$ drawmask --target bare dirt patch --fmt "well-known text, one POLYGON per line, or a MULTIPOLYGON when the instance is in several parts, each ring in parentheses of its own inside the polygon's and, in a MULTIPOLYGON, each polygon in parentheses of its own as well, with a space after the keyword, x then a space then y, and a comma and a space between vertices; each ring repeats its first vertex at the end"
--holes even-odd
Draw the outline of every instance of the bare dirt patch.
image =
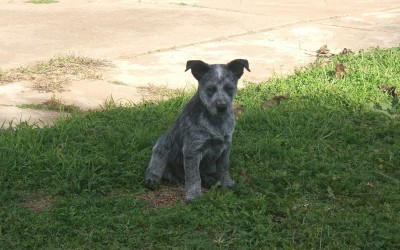
MULTIPOLYGON (((148 202, 149 207, 155 209, 161 207, 166 207, 171 206, 177 203, 185 203, 185 187, 183 183, 175 185, 171 184, 167 185, 162 185, 159 190, 151 191, 137 195, 136 197, 140 199, 144 200, 148 202)), ((203 194, 208 190, 202 187, 201 189, 203 194)))
POLYGON ((22 199, 21 206, 35 212, 41 212, 51 210, 52 206, 56 200, 55 197, 41 193, 25 193, 21 196, 23 197, 22 199))
POLYGON ((185 190, 184 185, 180 184, 181 185, 174 185, 162 186, 159 190, 153 191, 151 191, 138 195, 137 198, 144 200, 148 202, 150 208, 166 207, 177 203, 178 202, 183 203, 184 199, 184 192, 185 194, 184 188, 185 190))

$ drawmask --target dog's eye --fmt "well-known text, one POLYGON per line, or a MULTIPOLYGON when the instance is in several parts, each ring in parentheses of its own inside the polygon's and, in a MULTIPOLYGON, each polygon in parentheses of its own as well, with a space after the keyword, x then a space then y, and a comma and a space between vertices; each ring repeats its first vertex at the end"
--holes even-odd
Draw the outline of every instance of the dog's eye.
POLYGON ((218 89, 214 86, 211 86, 207 87, 207 93, 210 94, 214 94, 217 90, 218 89))
POLYGON ((230 94, 232 94, 234 90, 235 89, 231 86, 228 85, 224 86, 224 91, 230 94))

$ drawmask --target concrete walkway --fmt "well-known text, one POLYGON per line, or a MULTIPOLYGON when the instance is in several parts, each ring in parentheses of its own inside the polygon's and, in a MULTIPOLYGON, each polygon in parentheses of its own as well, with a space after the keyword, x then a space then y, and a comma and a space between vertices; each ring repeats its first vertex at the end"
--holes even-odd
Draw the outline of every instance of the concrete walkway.
POLYGON ((50 120, 54 117, 27 111, 15 111, 15 104, 44 102, 54 95, 69 104, 75 104, 87 109, 98 108, 111 93, 114 99, 138 102, 149 96, 142 86, 162 86, 170 88, 180 88, 196 85, 190 73, 184 71, 187 60, 200 59, 210 63, 224 63, 237 58, 249 59, 251 71, 243 76, 243 81, 259 82, 265 80, 274 72, 279 74, 290 72, 295 68, 307 64, 315 59, 315 51, 326 44, 333 53, 338 53, 344 48, 355 50, 374 46, 387 47, 400 46, 400 0, 371 0, 355 1, 333 0, 283 0, 279 1, 233 0, 214 1, 210 0, 175 1, 125 0, 61 0, 57 3, 36 5, 24 1, 0 0, 0 69, 5 70, 34 63, 39 60, 46 60, 58 54, 73 53, 89 57, 109 60, 114 65, 103 73, 103 80, 74 82, 67 91, 56 93, 40 93, 31 89, 28 82, 0 84, 0 124, 11 119, 50 120), (110 82, 120 82, 126 85, 115 85, 110 82))

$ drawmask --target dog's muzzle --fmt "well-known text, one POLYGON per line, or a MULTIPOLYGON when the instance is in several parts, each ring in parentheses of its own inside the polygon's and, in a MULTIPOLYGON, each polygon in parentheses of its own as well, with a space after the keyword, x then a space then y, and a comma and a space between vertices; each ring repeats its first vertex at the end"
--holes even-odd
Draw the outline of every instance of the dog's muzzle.
POLYGON ((226 113, 228 106, 228 104, 224 101, 217 101, 216 106, 217 112, 223 114, 221 113, 226 113))

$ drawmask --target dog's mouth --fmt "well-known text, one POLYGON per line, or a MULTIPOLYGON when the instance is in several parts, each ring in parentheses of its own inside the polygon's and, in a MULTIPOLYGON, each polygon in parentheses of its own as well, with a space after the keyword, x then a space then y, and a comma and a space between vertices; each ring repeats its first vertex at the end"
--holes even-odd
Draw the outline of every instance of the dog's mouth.
POLYGON ((220 114, 225 114, 227 111, 227 107, 217 107, 217 113, 220 114))
POLYGON ((217 102, 215 106, 217 113, 221 115, 227 113, 228 109, 228 105, 229 106, 227 102, 225 101, 217 101, 217 102))

